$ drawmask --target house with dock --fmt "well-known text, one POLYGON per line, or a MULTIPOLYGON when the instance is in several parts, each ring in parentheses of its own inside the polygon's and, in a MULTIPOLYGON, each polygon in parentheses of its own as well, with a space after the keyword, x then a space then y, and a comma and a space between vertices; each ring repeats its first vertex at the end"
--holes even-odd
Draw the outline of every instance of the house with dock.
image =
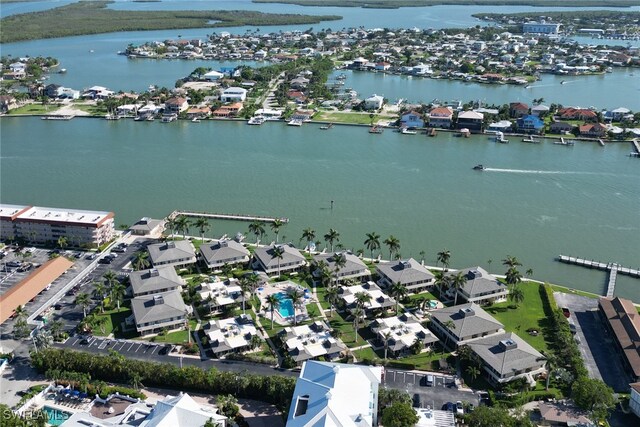
POLYGON ((458 114, 456 125, 456 129, 468 129, 472 132, 482 132, 483 126, 484 114, 473 111, 463 111, 458 114))
POLYGON ((435 107, 430 110, 429 115, 429 119, 428 123, 429 127, 441 128, 446 129, 450 129, 452 125, 453 115, 453 109, 450 107, 435 107))
POLYGON ((401 116, 400 123, 401 127, 405 127, 410 129, 423 128, 425 123, 420 112, 415 111, 412 111, 405 113, 401 116))
POLYGON ((535 115, 526 114, 518 118, 516 122, 518 131, 522 133, 533 134, 543 134, 545 125, 544 121, 535 115))

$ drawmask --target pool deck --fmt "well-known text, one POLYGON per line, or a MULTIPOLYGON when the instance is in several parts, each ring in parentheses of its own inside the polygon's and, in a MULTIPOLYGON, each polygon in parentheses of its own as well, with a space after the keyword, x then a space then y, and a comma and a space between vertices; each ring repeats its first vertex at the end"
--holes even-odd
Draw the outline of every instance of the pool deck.
MULTIPOLYGON (((286 293, 289 288, 297 288, 304 292, 306 290, 309 296, 309 298, 305 300, 302 310, 298 309, 296 318, 298 323, 309 319, 309 317, 305 306, 312 301, 311 292, 310 290, 292 281, 282 281, 284 282, 273 283, 269 283, 263 287, 262 291, 259 290, 257 294, 260 300, 262 306, 266 306, 266 297, 273 294, 282 293, 286 293)), ((287 326, 294 323, 292 317, 294 316, 287 317, 283 317, 278 310, 274 310, 274 322, 283 326, 287 326)), ((264 312, 265 317, 270 317, 270 312, 264 312)))

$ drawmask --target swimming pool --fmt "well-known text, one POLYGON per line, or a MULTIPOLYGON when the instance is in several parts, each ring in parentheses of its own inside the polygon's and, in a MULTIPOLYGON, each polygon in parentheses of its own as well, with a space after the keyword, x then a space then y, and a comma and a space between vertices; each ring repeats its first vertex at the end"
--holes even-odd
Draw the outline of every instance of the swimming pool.
POLYGON ((280 292, 275 294, 279 301, 279 306, 278 310, 280 314, 283 318, 289 317, 294 315, 294 310, 292 300, 288 297, 286 293, 280 292))
POLYGON ((44 405, 43 410, 46 414, 48 419, 48 424, 54 426, 58 426, 65 422, 71 417, 71 413, 52 408, 44 405))

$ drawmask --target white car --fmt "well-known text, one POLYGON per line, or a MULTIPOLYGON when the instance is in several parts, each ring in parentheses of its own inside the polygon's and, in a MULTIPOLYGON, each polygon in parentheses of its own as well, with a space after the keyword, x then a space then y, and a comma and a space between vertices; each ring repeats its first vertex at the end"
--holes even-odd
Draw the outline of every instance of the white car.
POLYGON ((457 401, 455 406, 456 408, 456 413, 461 415, 465 414, 464 413, 463 405, 461 401, 457 401))

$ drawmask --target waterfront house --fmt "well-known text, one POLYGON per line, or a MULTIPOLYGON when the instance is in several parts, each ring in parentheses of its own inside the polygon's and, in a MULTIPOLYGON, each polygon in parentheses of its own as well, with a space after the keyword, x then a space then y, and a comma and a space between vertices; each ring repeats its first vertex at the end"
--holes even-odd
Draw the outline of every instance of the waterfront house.
POLYGON ((429 113, 429 126, 431 127, 447 129, 451 128, 453 115, 453 109, 450 107, 436 107, 431 109, 429 113))
POLYGON ((213 70, 206 73, 201 77, 204 79, 210 81, 216 81, 222 79, 224 76, 224 74, 220 72, 213 70))
POLYGON ((178 97, 173 97, 165 100, 165 105, 164 114, 168 115, 169 114, 178 114, 186 110, 190 107, 186 98, 178 97))
POLYGON ((229 87, 222 92, 220 99, 223 103, 230 102, 236 102, 240 101, 241 102, 245 101, 247 94, 247 90, 243 88, 237 87, 229 87))
POLYGON ((378 407, 378 389, 382 381, 383 367, 311 361, 304 363, 295 387, 288 415, 286 427, 348 426, 359 427, 373 427, 378 425, 377 417, 378 407))
POLYGON ((498 131, 502 132, 506 132, 510 131, 513 125, 512 121, 506 120, 501 120, 501 121, 490 123, 487 129, 487 131, 498 132, 498 131))
POLYGON ((373 282, 368 282, 362 285, 342 286, 339 290, 341 299, 344 306, 347 310, 352 311, 357 307, 357 302, 356 295, 361 293, 366 295, 371 299, 362 306, 366 316, 372 315, 377 312, 382 312, 394 307, 395 307, 396 301, 392 298, 388 296, 373 282))
POLYGON ((528 384, 535 385, 535 378, 545 372, 546 359, 540 353, 513 332, 488 336, 468 343, 469 347, 481 363, 483 371, 490 382, 497 385, 507 383, 519 378, 525 378, 528 384))
POLYGON ((478 304, 491 304, 497 302, 505 301, 508 294, 508 289, 506 285, 498 280, 496 278, 481 267, 478 266, 461 270, 460 271, 467 281, 457 290, 458 296, 465 302, 472 302, 478 304))
POLYGON ((537 22, 533 21, 524 23, 523 26, 523 33, 527 34, 529 33, 538 34, 557 35, 559 32, 561 24, 552 23, 548 23, 543 20, 541 22, 537 22))
POLYGON ((133 235, 149 236, 150 235, 160 235, 164 229, 164 221, 162 220, 155 219, 144 217, 139 220, 132 226, 129 229, 133 235))
POLYGON ((498 321, 490 315, 477 304, 473 303, 463 304, 439 309, 431 312, 431 321, 430 326, 435 333, 439 336, 446 346, 454 348, 484 337, 504 333, 504 326, 498 321), (448 321, 452 322, 451 326, 448 321))
POLYGON ((529 107, 527 104, 519 102, 513 102, 515 103, 510 103, 509 107, 509 111, 510 117, 514 118, 518 118, 529 114, 529 107))
POLYGON ((473 132, 482 132, 484 115, 481 113, 470 111, 459 112, 456 125, 457 129, 461 129, 466 128, 473 132))
POLYGON ((237 117, 239 113, 243 108, 243 104, 240 102, 230 104, 221 106, 212 113, 215 118, 232 118, 237 117))
POLYGON ((563 108, 558 111, 558 117, 563 120, 572 120, 593 121, 597 121, 598 117, 596 113, 588 109, 576 108, 570 107, 566 107, 568 108, 563 108))
POLYGON ((279 274, 283 272, 290 273, 298 270, 306 265, 306 259, 297 248, 284 244, 273 244, 267 247, 257 247, 254 252, 253 268, 258 268, 269 274, 279 274), (277 246, 283 250, 282 258, 275 257, 274 250, 277 246))
POLYGON ((382 108, 384 101, 384 97, 375 94, 370 97, 366 98, 364 102, 364 108, 367 110, 378 110, 382 108))
POLYGON ((202 244, 199 249, 201 258, 208 268, 212 270, 220 269, 225 264, 231 265, 248 263, 250 256, 250 252, 240 243, 233 240, 220 240, 213 243, 202 244))
POLYGON ((184 267, 188 265, 193 264, 197 261, 194 248, 190 241, 186 240, 177 240, 175 241, 169 241, 162 243, 152 244, 148 246, 149 253, 151 261, 154 267, 169 265, 175 267, 184 267))
MULTIPOLYGON (((313 256, 316 266, 322 263, 327 266, 331 273, 333 279, 338 282, 350 279, 356 279, 360 281, 368 279, 370 275, 370 271, 364 262, 354 254, 344 251, 346 252, 337 252, 330 254, 320 254, 313 256), (337 258, 341 258, 344 262, 344 266, 340 266, 336 271, 337 258)), ((319 269, 315 269, 314 274, 317 278, 319 274, 319 269)))
POLYGON ((96 99, 106 99, 114 95, 113 91, 109 90, 105 87, 99 86, 92 86, 84 91, 81 96, 83 98, 96 99))
POLYGON ((535 134, 542 134, 544 130, 544 121, 537 116, 528 114, 518 118, 516 122, 518 131, 522 133, 535 134))
POLYGON ((195 119, 201 119, 208 118, 211 114, 211 110, 209 107, 205 106, 200 106, 202 107, 192 107, 187 110, 187 118, 192 120, 195 119))
POLYGON ((131 272, 129 276, 132 297, 135 297, 172 291, 174 290, 181 291, 184 285, 184 281, 177 275, 175 268, 168 266, 163 266, 155 268, 131 272))
POLYGON ((412 258, 408 259, 381 263, 376 266, 376 271, 380 278, 378 283, 383 287, 388 287, 395 283, 399 283, 406 287, 410 293, 418 293, 429 289, 433 287, 434 279, 434 275, 420 263, 412 258))
POLYGON ((640 381, 640 317, 632 301, 618 297, 612 298, 600 297, 598 304, 598 309, 601 321, 611 337, 614 344, 613 346, 616 352, 620 357, 623 363, 623 367, 633 382, 640 381))
POLYGON ((6 113, 10 111, 10 110, 18 107, 18 105, 14 96, 10 95, 0 95, 0 113, 6 113))
POLYGON ((187 317, 188 310, 179 291, 173 289, 173 291, 137 297, 131 300, 132 318, 129 318, 128 322, 133 321, 137 332, 143 335, 148 334, 161 332, 165 328, 170 330, 184 327, 187 317))
POLYGON ((543 104, 539 104, 534 106, 531 109, 531 114, 539 117, 544 116, 549 113, 550 109, 551 108, 543 104))
POLYGON ((632 118, 633 116, 628 108, 620 107, 612 110, 605 111, 603 115, 605 121, 618 122, 629 116, 632 118))
POLYGON ((386 71, 390 69, 391 65, 390 63, 386 62, 377 62, 375 65, 375 70, 378 71, 386 71))
POLYGON ((215 320, 211 320, 204 326, 203 330, 208 338, 211 350, 215 356, 220 357, 230 353, 239 353, 251 350, 252 342, 252 338, 259 335, 255 326, 251 318, 247 315, 242 315, 237 317, 215 320))
POLYGON ((386 343, 388 354, 392 357, 401 357, 410 354, 413 346, 416 342, 421 342, 423 346, 423 351, 430 351, 433 344, 439 341, 430 331, 422 326, 420 322, 406 314, 399 316, 384 318, 380 318, 373 320, 369 326, 377 341, 380 346, 384 347, 386 343))
POLYGON ((417 128, 424 128, 424 121, 420 112, 415 111, 411 111, 402 115, 400 122, 402 127, 410 128, 414 129, 417 128))
POLYGON ((556 121, 550 124, 550 133, 557 134, 564 134, 569 133, 573 131, 574 127, 572 124, 565 122, 560 121, 556 121))
POLYGON ((45 96, 49 97, 50 98, 57 98, 59 95, 59 90, 61 87, 60 85, 51 83, 46 86, 45 87, 43 92, 45 96))
POLYGON ((330 327, 323 321, 318 320, 311 324, 284 328, 280 333, 286 350, 296 363, 300 365, 306 360, 318 358, 322 356, 327 359, 332 360, 338 358, 347 347, 341 340, 332 336, 330 327))
POLYGON ((209 309, 209 312, 219 311, 232 304, 240 304, 245 300, 245 296, 239 284, 239 280, 235 278, 230 278, 223 281, 214 275, 213 280, 199 285, 197 292, 203 305, 209 309))
POLYGON ((584 124, 579 127, 579 134, 582 136, 597 138, 601 138, 607 136, 607 128, 605 125, 598 123, 592 124, 584 124))

